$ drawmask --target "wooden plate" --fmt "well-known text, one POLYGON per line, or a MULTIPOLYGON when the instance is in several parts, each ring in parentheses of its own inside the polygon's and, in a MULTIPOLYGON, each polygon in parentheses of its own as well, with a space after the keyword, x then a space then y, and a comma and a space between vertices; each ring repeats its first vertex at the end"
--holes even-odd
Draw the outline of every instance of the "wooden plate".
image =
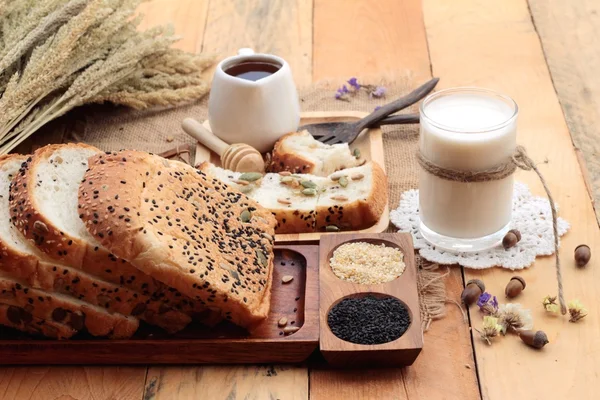
POLYGON ((321 239, 320 252, 320 346, 322 354, 329 364, 342 368, 363 368, 367 366, 400 366, 411 365, 416 359, 423 347, 423 335, 421 327, 419 301, 417 287, 417 275, 412 238, 409 233, 385 233, 381 234, 338 234, 325 236, 321 239), (368 294, 377 297, 393 297, 404 303, 411 317, 411 322, 405 333, 397 339, 386 343, 374 345, 365 345, 348 342, 339 338, 330 330, 327 320, 330 309, 342 299, 352 297, 363 297, 368 294), (362 285, 339 279, 330 268, 330 260, 336 248, 343 244, 356 241, 366 242, 400 249, 404 255, 405 269, 401 276, 390 282, 379 284, 362 285))
POLYGON ((71 339, 62 341, 33 338, 12 329, 0 326, 0 365, 19 364, 145 364, 230 363, 284 363, 303 362, 318 346, 319 325, 318 308, 318 245, 304 246, 276 246, 275 253, 271 307, 271 312, 267 320, 251 335, 242 329, 231 324, 223 323, 212 329, 199 325, 191 325, 175 335, 169 335, 158 329, 146 325, 140 327, 134 338, 127 340, 97 339, 81 334, 71 339), (299 326, 300 330, 290 335, 284 335, 277 323, 282 317, 288 318, 288 326, 299 326), (289 284, 283 284, 281 278, 287 274, 295 277, 289 284))
MULTIPOLYGON (((379 128, 364 130, 350 147, 353 151, 357 147, 360 151, 362 157, 369 161, 377 162, 385 172, 385 166, 382 133, 379 128)), ((306 112, 301 114, 301 118, 300 125, 311 124, 325 122, 339 122, 346 121, 351 122, 362 118, 368 114, 364 112, 344 111, 334 111, 330 112, 306 112)), ((298 242, 317 241, 324 235, 329 235, 332 233, 318 232, 310 233, 288 234, 282 234, 276 235, 276 242, 298 242)), ((220 157, 202 145, 198 143, 196 147, 195 166, 205 161, 209 161, 214 164, 220 166, 220 157)), ((387 228, 389 224, 389 205, 386 206, 380 218, 376 224, 366 229, 358 231, 349 231, 347 232, 370 233, 375 233, 384 232, 387 228)), ((204 125, 210 129, 207 120, 204 125)))

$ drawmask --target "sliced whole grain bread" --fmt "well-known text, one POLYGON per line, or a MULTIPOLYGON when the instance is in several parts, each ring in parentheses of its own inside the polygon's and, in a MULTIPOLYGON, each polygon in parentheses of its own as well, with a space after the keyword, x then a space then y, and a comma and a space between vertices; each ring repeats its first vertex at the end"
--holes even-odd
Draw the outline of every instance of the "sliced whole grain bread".
POLYGON ((359 230, 368 228, 378 222, 387 204, 387 179, 382 169, 377 163, 369 162, 362 166, 345 169, 323 177, 306 174, 268 173, 261 178, 250 182, 245 181, 243 174, 226 170, 206 162, 198 166, 200 170, 216 177, 224 183, 246 192, 248 196, 270 211, 277 219, 276 234, 292 233, 319 232, 330 230, 359 230))
MULTIPOLYGON (((104 154, 97 149, 83 144, 70 144, 66 145, 52 145, 39 149, 33 156, 26 159, 12 183, 10 194, 11 219, 22 234, 53 260, 84 271, 99 279, 121 285, 138 293, 144 298, 145 309, 137 317, 171 332, 182 329, 192 320, 189 315, 206 310, 190 299, 139 270, 124 260, 119 258, 110 252, 88 233, 79 217, 77 198, 77 191, 87 167, 87 158, 95 154, 104 154)), ((93 195, 103 202, 107 200, 101 187, 93 195)), ((126 308, 119 311, 126 312, 126 308)))
POLYGON ((66 339, 70 338, 78 332, 70 326, 60 323, 33 316, 24 309, 16 306, 0 303, 0 325, 4 325, 32 335, 40 335, 55 339, 66 339))
POLYGON ((124 151, 107 155, 98 155, 89 159, 89 169, 79 190, 79 200, 82 218, 89 232, 113 253, 130 261, 136 267, 202 304, 218 308, 226 319, 251 330, 266 318, 270 305, 270 289, 272 281, 274 230, 276 221, 269 212, 237 190, 229 188, 218 180, 181 163, 137 151, 124 151), (94 192, 104 190, 106 202, 94 197, 94 192), (123 213, 128 222, 118 218, 123 213))
MULTIPOLYGON (((99 308, 87 303, 68 296, 52 292, 48 292, 26 286, 24 283, 7 276, 0 276, 0 302, 22 308, 31 315, 44 320, 63 323, 78 331, 86 329, 95 336, 105 336, 115 339, 130 338, 136 331, 138 327, 138 321, 132 317, 122 319, 122 315, 103 312, 99 308)), ((24 314, 23 319, 30 318, 24 314)))
MULTIPOLYGON (((54 298, 59 298, 62 303, 67 303, 70 311, 85 320, 86 329, 93 335, 100 336, 108 335, 114 338, 128 338, 136 331, 138 325, 137 319, 118 314, 111 313, 115 307, 95 307, 91 304, 83 304, 82 300, 94 302, 99 298, 97 291, 114 290, 117 286, 95 279, 80 271, 54 263, 50 263, 45 254, 40 251, 26 240, 10 222, 5 224, 0 224, 0 274, 7 279, 14 279, 19 285, 44 290, 54 298), (82 305, 86 306, 86 314, 82 314, 82 305), (69 298, 63 294, 70 294, 75 298, 69 298)), ((10 181, 17 172, 27 156, 14 155, 0 156, 0 220, 10 221, 8 194, 10 181)), ((27 293, 19 295, 32 303, 37 300, 26 297, 27 293)))
POLYGON ((359 166, 364 162, 353 155, 347 143, 330 145, 322 143, 316 140, 306 129, 305 131, 289 133, 278 140, 275 145, 272 154, 272 161, 269 167, 269 172, 289 171, 293 173, 304 174, 309 174, 317 176, 327 176, 334 172, 348 168, 359 166))

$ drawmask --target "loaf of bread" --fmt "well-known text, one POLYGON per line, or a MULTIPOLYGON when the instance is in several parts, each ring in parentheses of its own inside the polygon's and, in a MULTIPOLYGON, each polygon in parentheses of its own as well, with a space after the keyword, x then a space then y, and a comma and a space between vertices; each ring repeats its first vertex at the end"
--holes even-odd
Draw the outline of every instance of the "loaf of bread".
POLYGON ((198 166, 200 170, 241 191, 271 212, 277 219, 276 233, 281 234, 365 229, 374 225, 380 218, 387 204, 387 179, 382 169, 377 163, 369 162, 362 166, 345 169, 323 177, 306 174, 290 174, 289 172, 269 173, 263 176, 255 174, 243 174, 226 170, 206 162, 198 166))
POLYGON ((290 133, 282 137, 275 145, 272 154, 272 161, 269 167, 270 172, 288 171, 293 173, 304 174, 309 174, 317 176, 327 176, 336 171, 361 165, 364 161, 353 155, 347 143, 330 145, 319 142, 307 131, 290 133))
POLYGON ((89 161, 89 168, 79 189, 80 216, 90 234, 113 254, 127 260, 140 270, 198 302, 219 311, 224 318, 251 330, 266 318, 270 305, 270 289, 272 281, 274 230, 276 221, 270 213, 238 190, 228 187, 220 181, 184 164, 137 151, 124 151, 116 153, 94 155, 89 161))
MULTIPOLYGON (((112 311, 131 313, 151 324, 159 326, 171 333, 181 330, 190 322, 192 313, 204 311, 204 307, 196 307, 197 303, 149 276, 105 249, 86 229, 79 216, 77 194, 84 174, 88 167, 87 158, 102 153, 98 149, 82 144, 45 146, 24 162, 11 187, 11 215, 13 222, 22 234, 54 261, 82 270, 98 279, 106 281, 131 290, 121 290, 118 296, 114 294, 114 289, 101 294, 101 304, 109 304, 115 307, 112 311), (137 301, 131 297, 138 296, 137 301)), ((107 201, 103 188, 99 187, 92 195, 103 202, 107 201)))
MULTIPOLYGON (((23 319, 17 319, 14 308, 9 319, 13 327, 30 332, 29 314, 37 321, 34 327, 37 332, 56 338, 66 338, 71 336, 83 327, 92 335, 116 338, 128 338, 134 334, 138 326, 138 319, 107 311, 104 305, 97 307, 85 301, 102 299, 98 291, 115 291, 115 286, 99 280, 95 280, 82 272, 59 264, 49 262, 45 254, 29 243, 11 223, 2 223, 0 227, 0 274, 3 286, 0 292, 0 303, 7 304, 12 307, 21 307, 28 312, 23 319), (42 320, 49 324, 48 329, 40 324, 42 320)), ((9 185, 27 157, 18 155, 0 156, 0 220, 10 221, 9 198, 9 185)))

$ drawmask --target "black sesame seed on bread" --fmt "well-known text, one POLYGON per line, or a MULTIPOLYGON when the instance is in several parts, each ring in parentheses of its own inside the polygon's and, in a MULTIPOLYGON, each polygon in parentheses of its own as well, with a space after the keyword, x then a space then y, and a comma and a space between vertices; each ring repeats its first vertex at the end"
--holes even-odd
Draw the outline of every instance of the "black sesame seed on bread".
POLYGON ((130 338, 138 328, 138 320, 132 317, 124 318, 118 314, 111 314, 87 303, 64 295, 32 288, 27 286, 23 283, 6 276, 0 276, 0 302, 24 309, 21 319, 25 321, 30 320, 32 316, 48 321, 60 323, 70 326, 73 330, 78 331, 85 329, 91 334, 97 336, 107 336, 114 339, 130 338))
MULTIPOLYGON (((93 155, 102 153, 96 148, 83 144, 48 145, 36 151, 33 157, 27 158, 13 180, 10 193, 10 209, 12 221, 22 234, 51 259, 86 272, 101 280, 125 287, 138 293, 140 298, 135 304, 142 302, 146 305, 142 312, 135 313, 139 318, 172 332, 182 329, 191 321, 190 315, 205 311, 205 308, 175 290, 156 280, 110 252, 88 233, 80 218, 77 199, 79 186, 87 168, 87 158, 93 155)), ((126 313, 128 307, 133 311, 133 306, 122 299, 127 295, 123 292, 118 295, 114 293, 104 294, 103 298, 110 296, 114 307, 123 304, 127 306, 118 310, 126 313)), ((99 187, 90 194, 101 204, 108 203, 104 189, 99 187)), ((118 223, 126 223, 124 215, 118 214, 124 218, 118 223)), ((107 209, 108 213, 115 213, 115 209, 107 209)), ((91 217, 95 219, 95 212, 91 217)))
POLYGON ((4 304, 0 302, 0 325, 4 325, 32 335, 38 335, 56 339, 68 339, 78 332, 67 325, 47 320, 33 316, 24 309, 16 306, 4 304))
MULTIPOLYGON (((0 274, 7 280, 12 279, 21 286, 29 286, 33 288, 45 290, 44 298, 49 295, 53 301, 60 301, 73 315, 77 315, 81 320, 85 320, 85 326, 91 335, 103 336, 109 334, 115 338, 126 338, 132 336, 138 326, 137 319, 110 312, 103 308, 95 307, 90 304, 83 304, 82 299, 95 301, 97 297, 96 290, 110 290, 105 288, 106 282, 90 279, 90 276, 80 271, 49 262, 47 256, 27 241, 11 223, 0 224, 0 274), (63 295, 70 294, 73 298, 63 295)), ((9 204, 9 187, 12 177, 19 171, 20 165, 25 161, 26 156, 14 155, 0 156, 0 220, 10 221, 9 204)), ((38 301, 37 297, 29 298, 27 293, 17 290, 11 293, 4 292, 0 299, 8 297, 12 299, 18 296, 27 300, 26 307, 38 301)), ((50 303, 46 302, 42 308, 47 309, 50 303)), ((17 324, 13 327, 18 328, 23 325, 17 324)), ((108 284, 112 289, 116 286, 108 284)), ((51 327, 47 331, 54 331, 51 327)), ((47 320, 51 323, 57 321, 47 320)))
POLYGON ((246 181, 243 174, 222 169, 207 162, 200 164, 199 169, 216 177, 227 185, 246 192, 248 196, 270 211, 277 218, 276 234, 318 232, 330 230, 359 230, 368 228, 377 223, 385 209, 388 200, 387 193, 387 179, 382 168, 376 162, 368 162, 362 166, 344 169, 324 177, 306 174, 270 173, 250 182, 246 181))
POLYGON ((220 310, 224 318, 251 330, 266 318, 270 305, 270 289, 272 280, 274 231, 276 221, 269 212, 237 190, 187 165, 137 151, 125 151, 89 158, 89 169, 80 188, 81 217, 90 233, 113 253, 131 262, 134 266, 204 305, 220 310), (106 201, 101 202, 92 193, 104 190, 106 201), (127 223, 118 218, 121 214, 127 218, 127 223))

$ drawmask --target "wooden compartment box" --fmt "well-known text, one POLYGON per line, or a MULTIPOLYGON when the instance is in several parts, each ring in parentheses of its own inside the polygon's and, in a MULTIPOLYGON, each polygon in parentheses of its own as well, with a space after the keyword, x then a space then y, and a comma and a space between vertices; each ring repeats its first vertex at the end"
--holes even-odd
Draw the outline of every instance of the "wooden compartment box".
POLYGON ((409 233, 372 233, 358 234, 346 234, 324 235, 320 241, 320 308, 320 351, 331 366, 350 368, 398 366, 412 365, 423 347, 423 337, 421 326, 417 285, 417 276, 412 239, 409 233), (365 296, 370 293, 376 297, 394 297, 403 302, 410 314, 411 322, 405 333, 395 341, 374 345, 365 345, 352 343, 339 338, 329 329, 328 314, 331 308, 344 298, 365 296), (390 282, 379 284, 357 284, 340 279, 331 271, 330 260, 336 248, 343 244, 358 241, 398 248, 403 252, 406 267, 402 275, 390 282))

